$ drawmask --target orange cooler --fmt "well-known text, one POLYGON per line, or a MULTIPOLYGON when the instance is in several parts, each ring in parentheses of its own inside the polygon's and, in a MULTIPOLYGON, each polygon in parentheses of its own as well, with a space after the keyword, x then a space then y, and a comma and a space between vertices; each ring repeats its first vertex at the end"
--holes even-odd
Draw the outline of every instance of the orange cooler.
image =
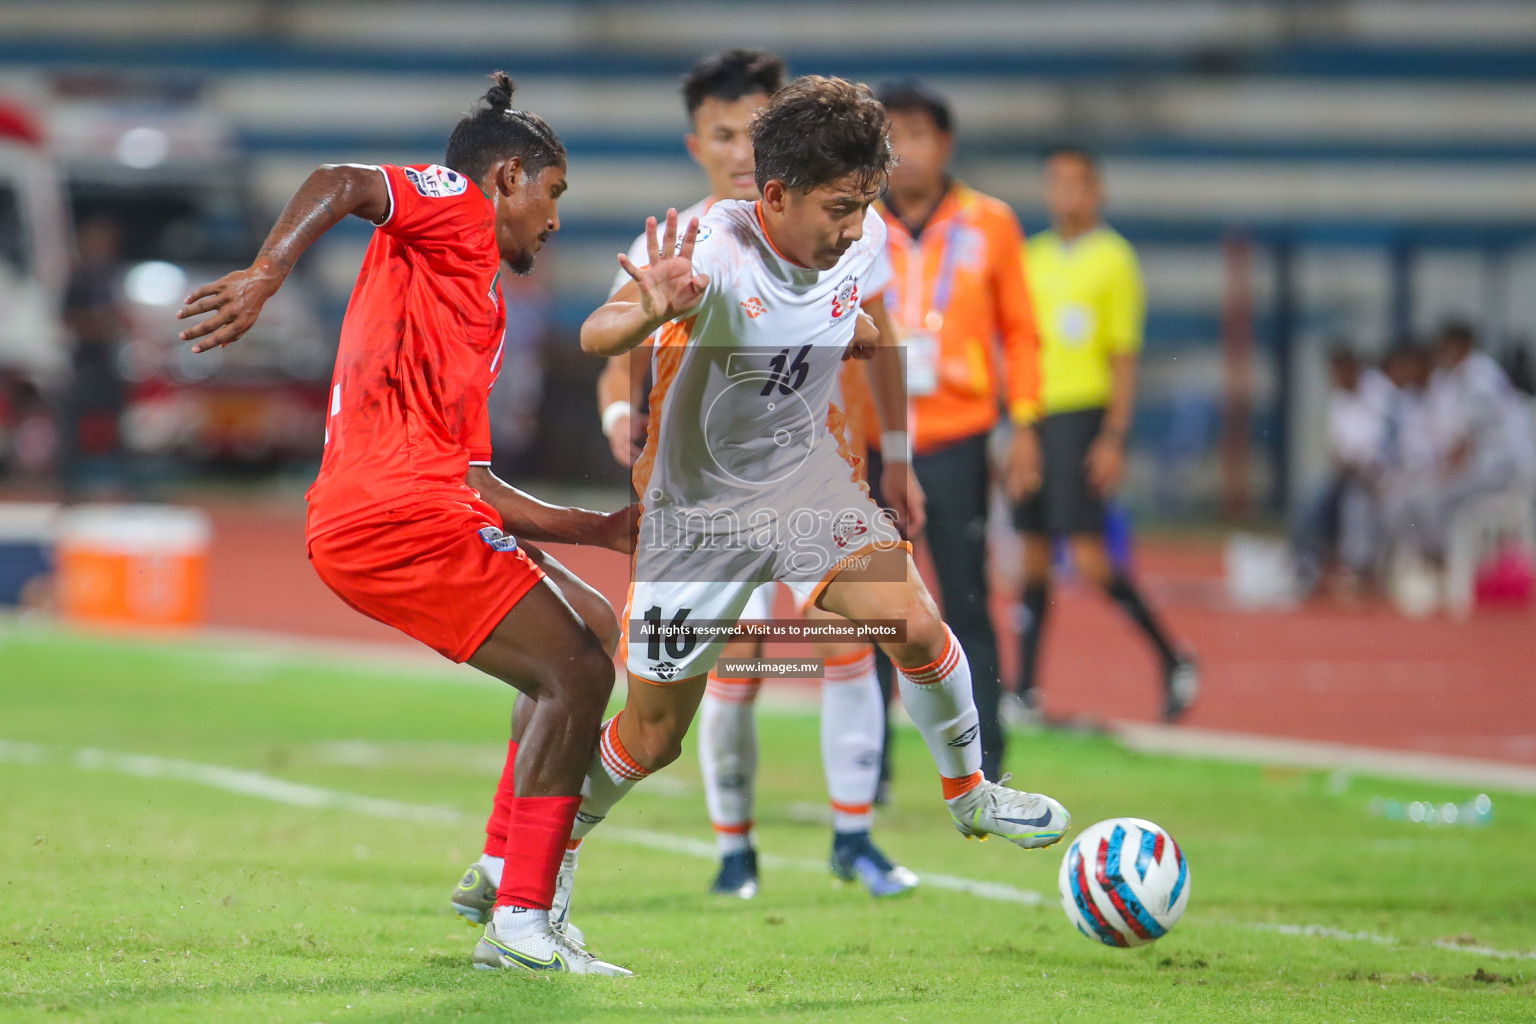
POLYGON ((78 506, 63 515, 57 549, 57 577, 61 615, 73 621, 114 625, 191 626, 203 621, 206 589, 206 568, 212 530, 207 515, 195 509, 148 505, 78 506))

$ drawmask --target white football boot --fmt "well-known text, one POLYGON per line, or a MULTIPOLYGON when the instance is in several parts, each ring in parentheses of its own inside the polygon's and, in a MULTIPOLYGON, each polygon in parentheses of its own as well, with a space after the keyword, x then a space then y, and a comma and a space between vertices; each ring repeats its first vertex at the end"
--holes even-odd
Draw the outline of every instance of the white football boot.
MULTIPOLYGON (((547 915, 543 915, 542 927, 533 927, 514 938, 502 934, 493 915, 475 948, 472 959, 473 966, 480 970, 515 969, 562 972, 622 977, 631 976, 633 972, 598 959, 549 924, 547 915)), ((513 918, 523 911, 519 908, 510 908, 513 918)))
MULTIPOLYGON (((1048 796, 1015 790, 998 783, 984 780, 967 793, 948 802, 951 816, 957 830, 968 837, 985 838, 990 835, 998 835, 1025 849, 1047 848, 1059 841, 1070 826, 1071 814, 1058 802, 1048 796)), ((1012 775, 1004 775, 1003 782, 1008 781, 1012 775)))

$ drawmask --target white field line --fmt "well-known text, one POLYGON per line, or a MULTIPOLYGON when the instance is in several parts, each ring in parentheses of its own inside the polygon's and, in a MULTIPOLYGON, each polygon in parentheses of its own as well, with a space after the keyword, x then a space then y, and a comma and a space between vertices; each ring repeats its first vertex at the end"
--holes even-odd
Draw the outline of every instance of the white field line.
MULTIPOLYGON (((72 752, 39 744, 0 739, 0 763, 39 764, 64 760, 81 769, 112 771, 144 778, 167 779, 201 785, 290 806, 342 810, 377 818, 457 826, 470 823, 470 817, 453 808, 411 804, 285 781, 257 772, 149 755, 117 753, 87 748, 72 752)), ((714 844, 693 838, 610 825, 599 833, 606 840, 714 861, 718 855, 714 844)), ((971 894, 980 898, 1033 906, 1049 904, 1041 893, 1001 884, 935 873, 919 875, 926 886, 971 894)), ((1395 937, 1315 925, 1227 922, 1245 928, 1292 936, 1401 945, 1395 937)), ((1536 952, 1506 950, 1434 939, 1427 944, 1438 949, 1504 959, 1536 959, 1536 952)), ((766 867, 821 874, 827 868, 822 861, 765 854, 759 859, 766 867)))
MULTIPOLYGON (((1111 723, 1112 732, 1126 748, 1145 753, 1348 772, 1383 777, 1482 787, 1494 791, 1536 793, 1536 766, 1408 751, 1118 720, 1111 723)), ((9 641, 38 635, 73 636, 182 652, 203 660, 221 659, 236 677, 291 661, 376 670, 382 675, 410 677, 424 682, 484 686, 488 679, 470 667, 452 664, 424 648, 407 644, 378 645, 265 631, 219 628, 172 636, 81 630, 47 619, 0 615, 0 649, 9 641)), ((821 699, 817 687, 789 683, 765 686, 756 704, 762 712, 785 715, 816 714, 821 699)), ((893 727, 912 728, 898 701, 891 709, 893 727)), ((615 685, 615 699, 624 694, 625 682, 621 675, 615 685)))
POLYGON ((1512 792, 1536 793, 1536 766, 1324 742, 1125 721, 1115 721, 1112 730, 1124 746, 1138 752, 1339 771, 1390 778, 1410 779, 1441 784, 1477 786, 1512 792))
MULTIPOLYGON (((1344 941, 1357 941, 1390 946, 1399 945, 1399 940, 1392 936, 1368 932, 1351 932, 1330 926, 1233 922, 1244 928, 1293 936, 1329 938, 1344 941)), ((1429 945, 1439 949, 1463 952, 1494 958, 1536 960, 1536 951, 1518 951, 1504 950, 1473 944, 1464 944, 1445 939, 1430 940, 1429 945)))

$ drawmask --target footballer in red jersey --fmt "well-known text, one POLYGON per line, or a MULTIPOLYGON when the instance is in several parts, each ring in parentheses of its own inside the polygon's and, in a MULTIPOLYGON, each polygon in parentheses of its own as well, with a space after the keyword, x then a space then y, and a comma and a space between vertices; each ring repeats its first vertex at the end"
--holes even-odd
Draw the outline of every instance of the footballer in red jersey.
POLYGON ((474 953, 475 967, 628 974, 591 956, 548 911, 615 674, 611 658, 619 633, 614 611, 601 596, 527 541, 581 542, 628 552, 633 547, 634 510, 606 513, 544 504, 491 474, 487 398, 499 367, 506 318, 498 281, 503 266, 526 274, 547 237, 559 229, 557 201, 566 188, 565 148, 543 118, 511 107, 513 82, 498 72, 481 105, 454 127, 442 165, 385 166, 325 165, 312 173, 286 207, 252 265, 197 290, 177 316, 211 315, 181 333, 200 352, 233 343, 247 331, 307 246, 350 213, 377 226, 345 315, 332 385, 322 470, 308 495, 307 552, 321 579, 350 606, 519 689, 514 782, 497 804, 517 842, 507 850, 494 915, 474 953))

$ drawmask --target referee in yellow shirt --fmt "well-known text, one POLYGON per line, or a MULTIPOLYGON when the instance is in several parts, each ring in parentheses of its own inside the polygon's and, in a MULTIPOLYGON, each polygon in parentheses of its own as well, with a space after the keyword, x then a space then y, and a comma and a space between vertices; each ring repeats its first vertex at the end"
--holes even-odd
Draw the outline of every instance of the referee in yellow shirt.
MULTIPOLYGON (((1139 266, 1130 243, 1100 220, 1102 192, 1096 160, 1084 150, 1061 150, 1046 162, 1044 196, 1053 229, 1031 238, 1026 255, 1027 278, 1041 338, 1041 418, 1035 423, 1040 445, 1016 447, 1006 483, 1016 503, 1015 527, 1025 535, 1025 605, 1028 613, 1023 635, 1021 697, 1030 709, 1038 708, 1034 670, 1049 603, 1053 537, 1067 536, 1079 576, 1100 588, 1120 607, 1154 647, 1162 667, 1165 721, 1176 721, 1194 700, 1200 682, 1194 658, 1176 648, 1130 578, 1112 566, 1104 540, 1105 503, 1120 487, 1134 401, 1137 359, 1143 336, 1145 301, 1139 266), (1040 466, 1029 464, 1029 452, 1039 450, 1040 466)), ((1015 420, 1028 424, 1030 410, 1015 410, 1015 420)))

